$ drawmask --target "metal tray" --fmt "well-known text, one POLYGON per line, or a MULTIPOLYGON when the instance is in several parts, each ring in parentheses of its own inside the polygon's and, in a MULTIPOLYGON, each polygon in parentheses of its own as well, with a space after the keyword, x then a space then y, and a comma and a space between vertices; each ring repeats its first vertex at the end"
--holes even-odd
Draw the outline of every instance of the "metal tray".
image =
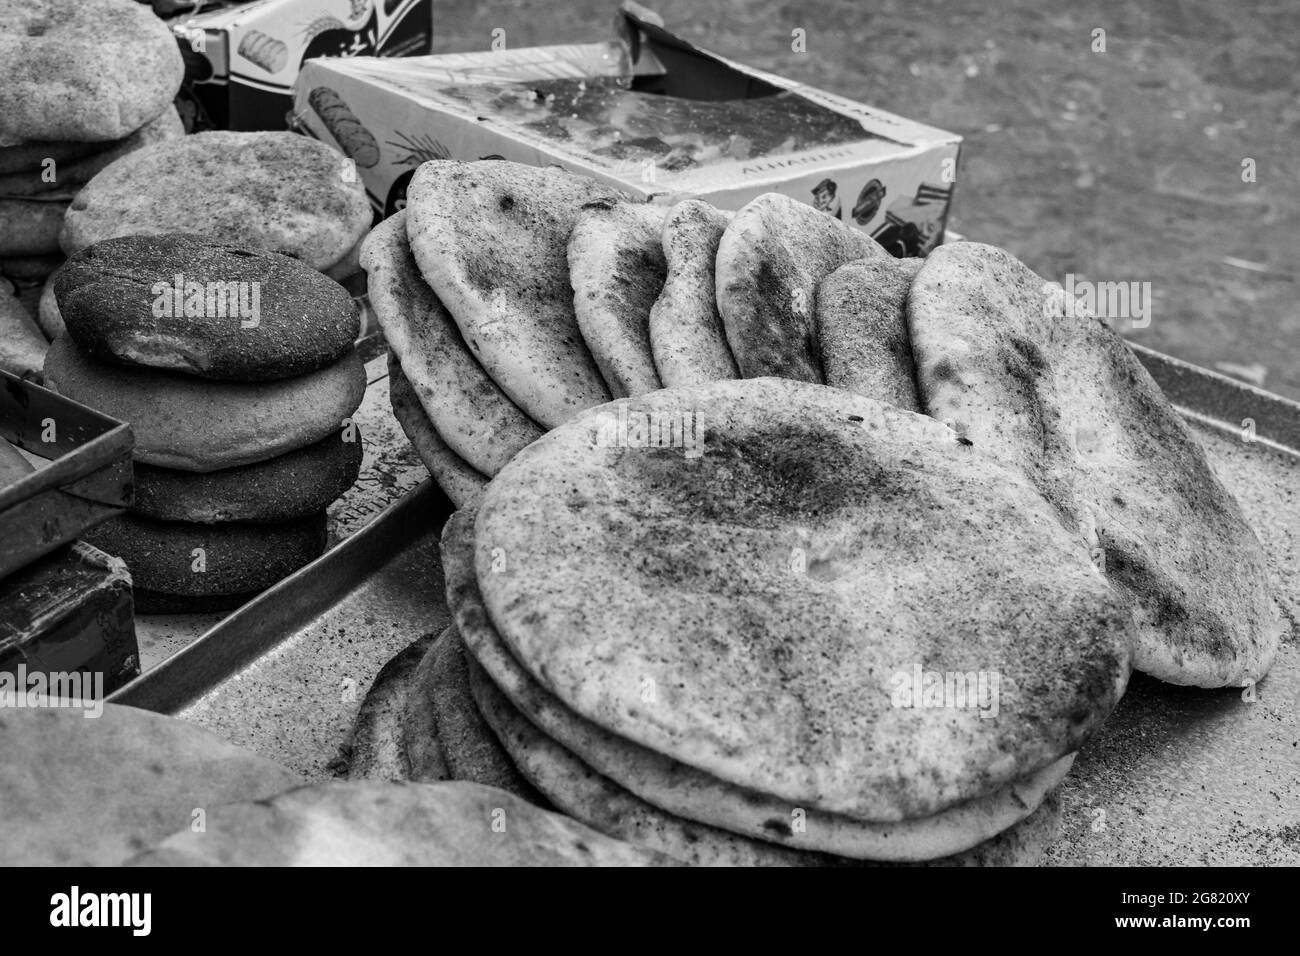
MULTIPOLYGON (((342 544, 215 627, 191 646, 112 696, 111 700, 185 717, 312 777, 326 778, 365 691, 381 666, 407 643, 448 623, 436 538, 450 507, 427 481, 342 544)), ((1291 631, 1269 676, 1245 699, 1239 689, 1212 691, 1178 688, 1136 674, 1125 697, 1098 737, 1083 750, 1063 787, 1062 837, 1047 853, 1055 865, 1300 863, 1300 650, 1291 631)), ((1135 345, 1134 351, 1194 428, 1221 479, 1236 494, 1268 553, 1282 609, 1294 628, 1300 606, 1300 404, 1135 345)))

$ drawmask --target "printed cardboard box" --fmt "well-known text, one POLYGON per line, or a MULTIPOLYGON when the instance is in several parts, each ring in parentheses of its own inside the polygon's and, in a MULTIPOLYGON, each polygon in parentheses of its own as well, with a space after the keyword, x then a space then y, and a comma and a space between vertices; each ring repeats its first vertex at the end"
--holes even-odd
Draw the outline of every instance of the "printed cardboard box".
POLYGON ((401 59, 314 60, 306 64, 295 87, 294 125, 353 157, 375 207, 387 215, 404 206, 406 186, 415 168, 426 160, 500 158, 536 165, 555 164, 614 184, 634 195, 665 204, 699 196, 724 209, 737 209, 765 191, 789 194, 874 235, 896 255, 922 255, 942 239, 956 172, 961 137, 710 54, 671 34, 642 9, 624 5, 621 35, 613 41, 401 59))

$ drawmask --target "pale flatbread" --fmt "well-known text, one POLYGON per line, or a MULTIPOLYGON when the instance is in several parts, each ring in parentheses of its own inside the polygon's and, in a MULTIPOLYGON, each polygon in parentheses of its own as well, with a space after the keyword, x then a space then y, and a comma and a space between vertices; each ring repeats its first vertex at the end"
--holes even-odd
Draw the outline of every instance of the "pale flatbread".
POLYGON ((584 205, 570 236, 567 251, 570 281, 574 291, 574 309, 580 331, 613 397, 644 394, 662 387, 653 359, 649 329, 649 313, 663 287, 666 269, 660 236, 666 215, 662 206, 622 202, 597 202, 584 205))
POLYGON ((421 276, 407 241, 405 210, 378 225, 365 240, 362 256, 370 299, 392 353, 398 357, 404 377, 415 392, 421 407, 441 439, 461 458, 484 475, 494 475, 516 453, 544 433, 489 377, 466 346, 454 321, 421 276))
POLYGON ((442 548, 449 606, 472 654, 502 692, 545 733, 592 768, 654 806, 676 816, 788 847, 873 860, 929 860, 964 851, 1016 824, 1038 806, 1045 793, 1061 781, 1073 760, 1072 754, 1010 785, 932 815, 894 823, 856 820, 733 785, 615 735, 575 714, 523 670, 492 626, 473 578, 471 533, 472 515, 466 511, 452 516, 444 530, 442 548), (804 826, 800 831, 793 823, 801 814, 804 826))
POLYGON ((37 198, 0 198, 0 256, 27 256, 57 253, 60 247, 59 240, 60 232, 71 198, 63 194, 51 194, 37 198))
POLYGON ((819 283, 816 305, 817 335, 826 384, 911 411, 921 411, 915 383, 915 371, 906 319, 906 300, 911 281, 923 260, 886 258, 853 261, 838 268, 819 283))
POLYGON ((66 334, 66 328, 61 315, 54 292, 54 277, 56 273, 51 273, 43 285, 38 306, 37 321, 47 340, 53 341, 66 334))
POLYGON ((1024 476, 978 454, 941 423, 838 390, 774 378, 660 391, 585 414, 525 449, 496 477, 482 498, 475 534, 477 577, 492 621, 527 671, 575 712, 624 737, 727 781, 805 806, 878 822, 926 816, 1007 785, 1077 749, 1109 713, 1126 685, 1134 626, 1127 602, 1113 592, 1076 539, 1024 476), (985 691, 999 678, 998 714, 981 716, 977 707, 895 707, 896 682, 915 673, 985 673, 985 691), (705 432, 701 456, 687 457, 688 448, 648 448, 610 441, 611 422, 658 424, 695 423, 677 435, 705 432), (646 704, 647 686, 662 703, 646 704))
POLYGON ((136 458, 149 464, 186 471, 207 472, 263 461, 319 440, 341 429, 363 400, 366 386, 365 369, 355 352, 314 373, 270 383, 216 382, 175 373, 96 362, 85 355, 65 336, 49 346, 43 374, 52 389, 133 426, 136 458))
POLYGON ((230 245, 288 254, 321 271, 336 263, 367 233, 373 217, 365 191, 350 162, 324 143, 294 133, 212 131, 145 146, 109 164, 78 193, 65 218, 60 243, 68 256, 104 239, 127 235, 184 232, 210 236, 230 245))
POLYGON ((416 782, 432 782, 453 779, 438 735, 433 696, 428 690, 433 686, 433 673, 436 656, 433 652, 455 637, 454 627, 448 626, 440 632, 426 650, 411 674, 410 685, 400 717, 402 747, 409 780, 416 782))
POLYGON ((144 6, 119 0, 0 0, 0 144, 31 140, 113 140, 128 136, 169 107, 181 84, 185 68, 177 42, 168 25, 144 6))
MULTIPOLYGON (((348 753, 348 778, 352 780, 384 780, 401 781, 414 779, 406 753, 405 734, 405 714, 417 668, 433 643, 436 635, 429 633, 415 640, 387 662, 376 676, 360 705, 345 748, 348 753)), ((435 779, 447 779, 445 773, 435 779)))
POLYGON ((0 866, 116 866, 169 833, 189 828, 200 810, 207 814, 232 801, 264 799, 302 782, 299 777, 275 763, 218 738, 194 724, 129 707, 105 703, 102 717, 88 718, 75 709, 0 707, 0 804, 0 866))
POLYGON ((389 396, 394 415, 420 459, 449 500, 458 508, 476 502, 489 480, 452 451, 441 438, 426 416, 413 389, 405 378, 395 357, 390 351, 389 360, 389 396))
POLYGON ((208 814, 205 834, 182 830, 158 844, 155 849, 131 861, 136 866, 632 866, 673 865, 671 859, 604 836, 568 818, 538 808, 504 791, 465 782, 430 783, 338 782, 293 790, 261 803, 240 803, 218 808, 208 814))
MULTIPOLYGON (((695 822, 661 810, 597 773, 531 723, 490 680, 480 666, 471 660, 470 683, 482 714, 522 772, 562 811, 607 835, 662 852, 692 866, 867 866, 873 862, 793 849, 695 822)), ((926 865, 982 866, 995 865, 1035 865, 1055 835, 1055 826, 1041 826, 1041 817, 1060 814, 1055 798, 1050 793, 1036 811, 1020 823, 963 853, 926 862, 926 865)))
POLYGON ((0 368, 17 376, 30 375, 40 376, 48 344, 35 322, 20 299, 9 291, 9 282, 0 279, 0 368))
POLYGON ((715 260, 721 236, 733 217, 701 200, 688 200, 670 208, 661 236, 661 243, 666 263, 666 276, 661 294, 651 310, 649 322, 652 351, 659 376, 666 387, 697 385, 713 381, 740 377, 731 353, 716 302, 715 260))
POLYGON ((1237 503, 1211 470, 1201 447, 1123 340, 1100 318, 1066 311, 1064 291, 1049 285, 1006 251, 966 241, 934 250, 917 276, 909 295, 909 319, 922 401, 928 414, 949 421, 980 450, 1028 476, 1077 534, 1099 545, 1108 579, 1136 602, 1139 623, 1133 666, 1168 682, 1201 686, 1234 686, 1263 677, 1276 653, 1280 631, 1268 584, 1265 556, 1237 503))
POLYGON ((769 193, 758 197, 738 211, 719 242, 716 264, 716 298, 730 348, 743 377, 773 376, 810 382, 824 382, 815 335, 815 301, 818 283, 837 267, 855 259, 882 258, 889 254, 865 234, 847 226, 811 206, 781 194, 769 193))
POLYGON ((496 161, 465 163, 430 161, 418 167, 407 189, 407 228, 411 249, 424 277, 455 320, 468 347, 496 383, 531 419, 550 429, 584 409, 608 401, 610 394, 582 338, 574 313, 566 252, 570 233, 585 202, 624 199, 609 186, 550 167, 540 168, 496 161))
POLYGON ((183 124, 175 109, 168 107, 158 116, 122 140, 104 145, 108 147, 83 158, 62 162, 52 156, 39 158, 30 167, 0 175, 0 195, 24 196, 48 193, 74 192, 87 183, 101 170, 120 157, 151 143, 177 139, 185 135, 183 124), (45 159, 53 160, 52 165, 46 165, 45 159))

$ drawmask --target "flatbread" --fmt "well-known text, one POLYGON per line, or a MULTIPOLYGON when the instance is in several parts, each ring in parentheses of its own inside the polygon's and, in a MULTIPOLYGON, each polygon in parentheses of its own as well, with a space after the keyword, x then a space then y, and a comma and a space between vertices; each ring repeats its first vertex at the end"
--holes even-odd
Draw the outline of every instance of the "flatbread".
POLYGON ((130 863, 137 866, 632 866, 673 865, 670 859, 606 837, 570 819, 540 809, 505 792, 466 782, 432 783, 338 782, 293 790, 258 804, 240 803, 218 808, 208 814, 206 833, 179 831, 130 863))
POLYGON ((411 249, 424 277, 455 320, 468 346, 490 376, 524 413, 546 428, 554 427, 584 409, 608 401, 610 394, 583 340, 573 310, 566 246, 582 205, 598 200, 613 201, 624 198, 608 186, 552 167, 539 168, 498 161, 464 163, 431 160, 418 167, 407 189, 407 228, 411 249))
POLYGON ((612 396, 619 397, 642 394, 662 387, 653 359, 649 329, 649 313, 663 288, 666 266, 660 237, 666 214, 662 206, 622 202, 593 202, 583 206, 569 238, 567 254, 577 324, 612 396))
POLYGON ((151 143, 178 139, 185 135, 184 126, 175 109, 169 107, 156 117, 126 137, 82 158, 62 162, 53 156, 39 157, 30 166, 0 175, 0 195, 25 196, 49 193, 75 192, 109 164, 122 156, 151 143), (53 160, 52 165, 46 165, 45 159, 53 160))
POLYGON ((14 446, 0 437, 0 490, 21 479, 35 470, 33 466, 14 446))
POLYGON ((31 256, 12 256, 0 259, 0 275, 19 283, 42 283, 65 261, 61 253, 31 256))
POLYGON ((54 292, 54 279, 55 273, 51 273, 43 285, 38 305, 37 321, 46 339, 52 342, 66 333, 66 328, 59 310, 54 292))
POLYGON ((32 140, 115 140, 129 135, 167 109, 180 87, 185 67, 171 28, 148 9, 118 0, 0 0, 0 144, 32 140))
POLYGON ((56 253, 60 250, 59 237, 63 222, 70 203, 70 197, 63 194, 29 198, 0 198, 0 222, 5 226, 0 232, 0 256, 29 256, 56 253))
POLYGON ((79 192, 68 211, 59 241, 69 256, 94 243, 118 236, 184 232, 207 235, 232 246, 287 254, 320 271, 334 264, 367 233, 373 217, 363 186, 349 162, 330 147, 311 138, 287 132, 211 131, 145 146, 109 164, 79 192))
POLYGON ((740 376, 730 349, 716 301, 715 261, 720 240, 733 215, 700 200, 688 200, 670 208, 660 238, 666 265, 666 276, 661 293, 650 311, 649 324, 654 362, 660 378, 666 387, 697 385, 740 376))
POLYGON ((798 849, 872 860, 931 860, 964 851, 1018 823, 1038 806, 1045 794, 1063 778, 1073 760, 1072 754, 1019 781, 936 814, 895 823, 855 820, 731 784, 613 734, 574 713, 522 669, 491 624, 473 577, 470 512, 454 514, 444 529, 442 548, 449 606, 470 651, 498 688, 543 732, 595 770, 657 808, 677 816, 753 838, 798 849), (804 827, 798 831, 793 824, 797 814, 803 816, 804 827))
POLYGON ((422 278, 407 239, 405 210, 379 224, 367 237, 362 255, 370 300, 391 350, 399 359, 404 377, 414 390, 420 406, 444 442, 473 468, 486 475, 493 475, 521 449, 543 434, 543 430, 523 413, 490 378, 466 346, 454 321, 422 278))
POLYGON ((224 381, 261 382, 303 376, 338 361, 351 351, 361 329, 357 306, 342 286, 296 259, 277 253, 246 249, 196 234, 117 236, 73 254, 61 267, 55 280, 56 302, 68 332, 85 353, 94 359, 224 381))
POLYGON ((433 685, 434 650, 454 638, 454 627, 448 626, 441 631, 427 648, 411 673, 409 689, 400 715, 402 748, 408 773, 406 778, 414 782, 432 782, 453 779, 439 739, 433 695, 430 691, 433 685))
MULTIPOLYGON (((416 669, 434 641, 435 635, 431 633, 422 636, 404 648, 381 668, 362 701, 344 749, 348 754, 348 778, 352 780, 379 780, 404 781, 413 779, 405 751, 404 718, 416 669)), ((447 779, 445 774, 435 779, 447 779)))
POLYGON ((1057 509, 1068 526, 1100 548, 1107 578, 1136 602, 1139 625, 1133 666, 1165 681, 1196 686, 1237 686, 1264 676, 1276 652, 1281 631, 1269 589, 1265 555, 1238 504, 1213 473, 1198 442, 1121 338, 1101 319, 1067 310, 1063 290, 1049 285, 1007 252, 967 241, 936 249, 917 275, 909 297, 909 319, 922 402, 930 415, 951 421, 980 451, 1022 471, 1057 509))
POLYGON ((431 702, 438 740, 446 760, 450 779, 466 780, 499 788, 538 805, 550 806, 519 772, 479 712, 470 688, 467 655, 464 644, 453 627, 446 640, 431 651, 429 667, 415 692, 431 702))
POLYGON ((171 832, 191 827, 197 810, 211 815, 218 806, 234 801, 264 799, 302 782, 301 778, 273 762, 224 741, 194 724, 125 706, 105 703, 102 716, 87 719, 78 709, 0 707, 0 797, 0 866, 115 866, 171 832))
MULTIPOLYGON (((490 680, 480 666, 471 660, 470 682, 480 710, 511 757, 530 780, 562 811, 607 835, 662 852, 687 864, 707 866, 865 866, 873 863, 827 854, 791 849, 763 840, 750 838, 669 814, 641 799, 595 771, 533 725, 490 680)), ((962 854, 929 861, 925 865, 981 866, 996 865, 1035 865, 1055 836, 1056 826, 1042 826, 1042 818, 1055 815, 1059 825, 1059 804, 1053 792, 1028 818, 962 854)))
POLYGON ((906 301, 911 282, 923 259, 883 259, 856 260, 842 266, 823 279, 818 288, 816 307, 817 336, 826 384, 911 411, 921 411, 915 383, 915 372, 906 317, 906 301))
POLYGON ((15 375, 34 375, 40 377, 48 344, 20 299, 9 291, 8 282, 0 279, 0 368, 15 375))
POLYGON ((453 452, 442 439, 425 414, 414 390, 404 376, 395 356, 389 352, 389 396, 394 415, 420 459, 449 500, 458 508, 475 503, 490 479, 479 472, 453 452))
POLYGON ((366 387, 365 369, 355 351, 335 363, 308 375, 272 382, 215 382, 185 375, 93 361, 64 336, 51 345, 45 360, 45 377, 54 390, 131 425, 136 439, 135 458, 148 464, 194 472, 208 472, 267 460, 320 440, 340 429, 361 403, 366 387))
POLYGON ((738 212, 720 239, 716 261, 716 297, 729 345, 742 377, 774 376, 809 382, 824 382, 815 335, 815 300, 818 282, 841 265, 857 259, 882 258, 889 255, 864 233, 847 226, 811 206, 781 194, 769 193, 757 197, 738 212))
POLYGON ((805 806, 876 822, 927 816, 1025 777, 1079 748, 1109 713, 1126 685, 1134 626, 1128 606, 1092 565, 1087 552, 1023 476, 979 455, 939 422, 834 389, 769 378, 666 390, 585 414, 528 447, 498 475, 483 496, 475 531, 477 577, 490 618, 524 668, 574 711, 612 732, 721 779, 805 806), (895 707, 896 685, 920 671, 999 677, 998 716, 980 716, 976 707, 895 707), (690 459, 681 447, 639 447, 607 441, 611 419, 659 424, 704 424, 702 455, 690 459), (495 549, 504 549, 510 573, 499 573, 495 549), (647 705, 647 686, 662 703, 647 705))

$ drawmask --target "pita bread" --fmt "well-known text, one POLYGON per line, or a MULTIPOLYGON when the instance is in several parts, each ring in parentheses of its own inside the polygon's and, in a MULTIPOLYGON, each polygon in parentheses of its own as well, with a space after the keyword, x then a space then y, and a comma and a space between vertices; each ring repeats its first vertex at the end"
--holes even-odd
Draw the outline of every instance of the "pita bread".
POLYGON ((720 238, 716 262, 716 298, 730 348, 743 377, 775 376, 809 382, 824 382, 815 335, 815 299, 818 283, 838 267, 854 259, 881 259, 889 254, 866 235, 804 203, 780 194, 766 193, 739 210, 720 238))
POLYGON ((25 196, 52 193, 75 192, 109 164, 122 156, 151 143, 177 139, 185 135, 183 124, 175 109, 169 107, 156 117, 128 136, 83 158, 62 162, 51 156, 38 158, 28 167, 6 173, 0 174, 0 195, 25 196), (47 165, 45 159, 54 161, 47 165))
POLYGON ((666 269, 660 236, 666 215, 662 206, 622 202, 592 202, 582 208, 569 239, 567 253, 570 281, 574 291, 574 310, 580 331, 613 397, 642 394, 662 387, 654 365, 649 332, 649 313, 663 287, 666 269))
POLYGON ((0 223, 4 224, 4 229, 0 231, 0 256, 28 256, 55 253, 59 251, 59 235, 71 198, 63 193, 37 198, 12 198, 0 197, 0 223))
POLYGON ((909 298, 909 318, 922 401, 931 416, 948 420, 980 450, 1026 474, 1078 535, 1098 542, 1108 579, 1136 602, 1139 626, 1133 666, 1168 682, 1199 686, 1235 686, 1264 676, 1277 650, 1280 630, 1269 590, 1264 553, 1237 504, 1212 471, 1199 444, 1122 339, 1100 319, 1067 309, 1063 290, 1048 284, 1004 250, 976 243, 958 243, 935 250, 915 278, 909 298))
POLYGON ((669 858, 608 838, 570 819, 540 809, 503 791, 465 782, 432 783, 338 782, 293 790, 260 803, 239 803, 217 808, 207 815, 207 833, 179 831, 130 863, 137 866, 632 866, 673 865, 669 858))
POLYGON ((911 281, 923 260, 917 259, 901 260, 886 258, 851 261, 832 272, 818 286, 816 309, 817 335, 826 384, 911 411, 920 411, 906 317, 906 300, 911 281))
POLYGON ((664 223, 661 242, 666 264, 666 276, 661 294, 650 311, 649 328, 655 366, 664 385, 669 387, 697 385, 716 380, 739 378, 739 373, 731 353, 716 302, 715 259, 722 234, 732 219, 732 214, 718 210, 702 200, 688 200, 671 208, 664 223))
POLYGON ((1073 760, 1070 755, 1011 785, 930 816, 894 823, 874 823, 831 814, 721 781, 701 771, 619 737, 578 716, 524 671, 491 625, 474 580, 470 535, 473 519, 469 512, 454 514, 444 529, 442 547, 449 605, 472 654, 506 696, 545 733, 593 769, 654 806, 679 817, 784 846, 864 859, 927 860, 961 852, 1007 829, 1032 812, 1046 792, 1061 781, 1073 760), (807 825, 799 832, 790 824, 798 811, 807 825))
POLYGON ((548 806, 547 802, 519 772, 479 712, 470 689, 467 656, 462 640, 452 627, 446 641, 439 644, 429 653, 430 665, 423 673, 415 692, 422 699, 431 702, 436 735, 447 763, 450 779, 465 780, 499 788, 538 805, 548 806))
MULTIPOLYGON (((793 849, 695 822, 664 812, 600 775, 538 729, 512 705, 471 658, 471 683, 479 708, 509 754, 531 781, 541 788, 551 802, 565 812, 609 836, 662 852, 692 866, 864 866, 871 862, 793 849)), ((927 865, 1034 865, 1055 835, 1055 827, 1040 826, 1040 817, 1051 815, 1058 803, 1051 794, 1035 812, 1021 822, 964 853, 927 862, 927 865)))
POLYGON ((605 185, 551 167, 539 168, 495 161, 464 163, 430 161, 418 167, 407 189, 407 228, 411 249, 424 277, 460 327, 463 339, 485 370, 525 414, 546 428, 554 427, 581 410, 608 401, 610 395, 580 333, 574 313, 566 251, 568 239, 583 205, 597 200, 613 201, 624 197, 605 185))
POLYGON ((419 405, 443 441, 478 472, 494 475, 509 459, 543 433, 490 378, 466 346, 454 321, 422 278, 407 241, 405 210, 378 225, 366 238, 362 255, 370 299, 392 353, 398 357, 404 378, 418 398, 419 405))
MULTIPOLYGON (((417 667, 434 642, 435 635, 431 633, 422 636, 407 646, 382 667, 360 705, 345 750, 350 752, 348 759, 348 778, 352 780, 381 780, 402 781, 414 779, 405 750, 404 718, 417 667)), ((447 779, 445 772, 435 779, 447 779)))
POLYGON ((301 262, 282 254, 244 249, 198 235, 169 234, 160 236, 125 236, 100 242, 68 258, 55 279, 56 302, 69 333, 83 351, 95 359, 225 381, 271 381, 306 375, 340 360, 350 351, 361 330, 357 306, 342 286, 301 262))
POLYGON ((95 243, 118 236, 187 233, 206 235, 235 247, 285 253, 320 271, 336 263, 367 233, 372 221, 372 212, 363 187, 349 161, 323 143, 294 133, 211 131, 145 146, 109 164, 78 193, 66 215, 59 241, 69 256, 95 243))
POLYGON ((233 801, 265 799, 301 782, 299 777, 277 764, 231 744, 190 723, 129 707, 105 703, 102 716, 87 719, 79 709, 0 707, 0 819, 0 866, 115 866, 171 832, 191 826, 196 809, 211 814, 219 805, 233 801))
POLYGON ((17 376, 34 375, 39 379, 48 345, 36 324, 21 301, 8 290, 8 281, 0 280, 0 368, 17 376))
POLYGON ((46 280, 41 292, 38 306, 37 321, 46 339, 52 342, 66 333, 66 328, 63 322, 54 293, 54 272, 46 280))
POLYGON ((424 652, 411 674, 410 683, 400 718, 402 747, 408 771, 407 779, 416 782, 433 782, 453 779, 439 738, 433 696, 429 691, 433 685, 434 649, 453 639, 454 629, 449 626, 442 630, 424 652))
POLYGON ((185 68, 176 40, 167 24, 141 5, 113 0, 0 0, 0 143, 28 140, 115 140, 129 135, 169 107, 181 84, 185 68))
POLYGON ((45 359, 45 376, 52 389, 131 425, 135 436, 135 458, 148 464, 194 472, 208 472, 264 461, 322 439, 340 429, 361 403, 366 387, 365 369, 355 351, 317 372, 273 382, 216 382, 186 375, 98 362, 88 358, 65 336, 51 345, 45 359))
POLYGON ((458 508, 475 502, 489 481, 488 477, 476 470, 452 451, 441 438, 424 413, 414 390, 406 379, 394 355, 390 352, 388 364, 390 402, 395 416, 420 459, 449 500, 458 508))
POLYGON ((834 389, 769 378, 667 390, 591 411, 526 448, 495 479, 483 496, 475 531, 477 578, 490 618, 525 670, 573 710, 612 732, 728 782, 810 807, 877 823, 926 816, 1022 779, 1078 748, 1109 713, 1126 685, 1133 625, 1130 611, 1024 477, 978 454, 941 423, 834 389), (895 707, 896 685, 916 672, 999 675, 999 715, 981 717, 975 707, 895 707), (683 448, 621 446, 606 439, 611 418, 665 425, 692 421, 705 432, 701 457, 687 458, 683 448), (494 572, 496 547, 505 549, 510 573, 494 572), (663 703, 647 706, 644 687, 654 686, 663 703))
POLYGON ((352 486, 359 474, 364 455, 362 435, 356 425, 266 461, 205 473, 196 473, 156 467, 138 461, 134 463, 134 513, 159 520, 210 523, 235 521, 276 523, 322 512, 352 486))

